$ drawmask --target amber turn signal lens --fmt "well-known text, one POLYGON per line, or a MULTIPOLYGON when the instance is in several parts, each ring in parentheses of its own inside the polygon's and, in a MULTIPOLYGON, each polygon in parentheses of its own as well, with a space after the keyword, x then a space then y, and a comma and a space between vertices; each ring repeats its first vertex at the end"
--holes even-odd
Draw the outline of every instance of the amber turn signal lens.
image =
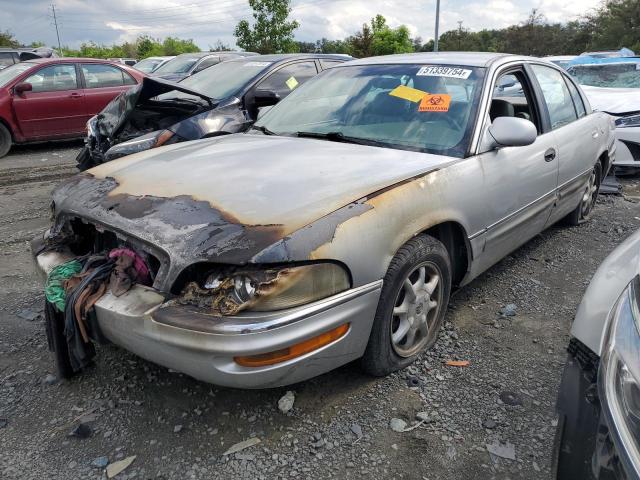
POLYGON ((349 324, 343 324, 343 325, 305 341, 283 349, 258 355, 234 357, 234 361, 242 366, 249 367, 259 367, 271 365, 282 362, 301 356, 331 343, 345 335, 349 329, 349 324))

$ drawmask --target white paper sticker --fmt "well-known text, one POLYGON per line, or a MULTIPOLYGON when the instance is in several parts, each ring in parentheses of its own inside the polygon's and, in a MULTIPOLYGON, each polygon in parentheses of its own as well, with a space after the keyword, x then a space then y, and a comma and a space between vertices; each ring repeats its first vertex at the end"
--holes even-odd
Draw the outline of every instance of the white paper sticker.
POLYGON ((416 75, 419 76, 426 76, 443 77, 454 78, 467 79, 473 71, 470 69, 465 69, 457 67, 439 66, 425 66, 420 68, 416 75))
POLYGON ((253 62, 248 62, 243 65, 245 67, 265 67, 270 65, 272 63, 270 62, 259 62, 255 61, 253 62))

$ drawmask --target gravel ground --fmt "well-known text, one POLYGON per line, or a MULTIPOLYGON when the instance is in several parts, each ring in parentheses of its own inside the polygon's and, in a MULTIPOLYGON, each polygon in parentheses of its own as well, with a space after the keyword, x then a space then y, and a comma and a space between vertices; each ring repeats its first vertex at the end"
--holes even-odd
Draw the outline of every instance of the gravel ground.
POLYGON ((385 378, 368 378, 353 364, 289 388, 255 391, 218 388, 155 365, 115 347, 100 347, 95 367, 71 381, 57 381, 44 334, 41 287, 31 265, 27 241, 47 226, 49 195, 57 180, 73 173, 73 159, 80 145, 70 143, 19 148, 0 161, 0 244, 2 248, 0 300, 0 479, 103 479, 116 461, 136 457, 117 479, 250 478, 497 479, 548 479, 555 422, 554 404, 573 315, 590 278, 604 256, 640 225, 640 181, 624 179, 625 196, 600 198, 592 222, 576 228, 553 227, 525 245, 462 290, 452 300, 444 328, 435 347, 410 368, 385 378), (290 390, 295 400, 291 410, 283 414, 277 402, 290 390), (255 445, 224 455, 234 444, 249 440, 255 445), (446 360, 469 360, 468 367, 446 366, 446 360), (506 306, 514 316, 499 315, 506 306))

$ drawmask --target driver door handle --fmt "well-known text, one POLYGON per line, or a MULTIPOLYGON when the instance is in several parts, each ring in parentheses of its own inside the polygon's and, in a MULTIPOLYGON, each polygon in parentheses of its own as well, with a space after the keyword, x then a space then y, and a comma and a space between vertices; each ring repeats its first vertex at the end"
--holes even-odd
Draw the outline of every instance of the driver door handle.
POLYGON ((80 93, 74 92, 69 95, 70 98, 78 98, 82 97, 82 94, 80 93))
POLYGON ((549 148, 549 149, 545 151, 544 157, 546 162, 550 162, 554 160, 556 156, 556 152, 555 149, 551 148, 549 148))

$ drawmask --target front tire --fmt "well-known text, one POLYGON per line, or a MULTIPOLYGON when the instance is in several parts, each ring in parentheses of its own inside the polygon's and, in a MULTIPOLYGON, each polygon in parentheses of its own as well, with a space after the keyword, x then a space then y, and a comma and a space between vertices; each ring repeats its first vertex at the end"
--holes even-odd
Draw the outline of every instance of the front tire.
POLYGON ((449 255, 444 245, 438 240, 428 235, 419 235, 402 246, 392 260, 385 276, 382 291, 368 344, 362 360, 363 369, 372 375, 383 376, 412 364, 421 352, 433 346, 444 317, 449 299, 451 287, 452 270, 449 255))
POLYGON ((602 167, 599 161, 594 166, 587 183, 583 191, 583 194, 579 203, 575 210, 566 217, 566 220, 569 225, 576 226, 588 221, 595 206, 602 178, 602 167))
POLYGON ((12 139, 11 134, 7 128, 0 122, 0 158, 6 156, 10 149, 12 145, 12 139))

